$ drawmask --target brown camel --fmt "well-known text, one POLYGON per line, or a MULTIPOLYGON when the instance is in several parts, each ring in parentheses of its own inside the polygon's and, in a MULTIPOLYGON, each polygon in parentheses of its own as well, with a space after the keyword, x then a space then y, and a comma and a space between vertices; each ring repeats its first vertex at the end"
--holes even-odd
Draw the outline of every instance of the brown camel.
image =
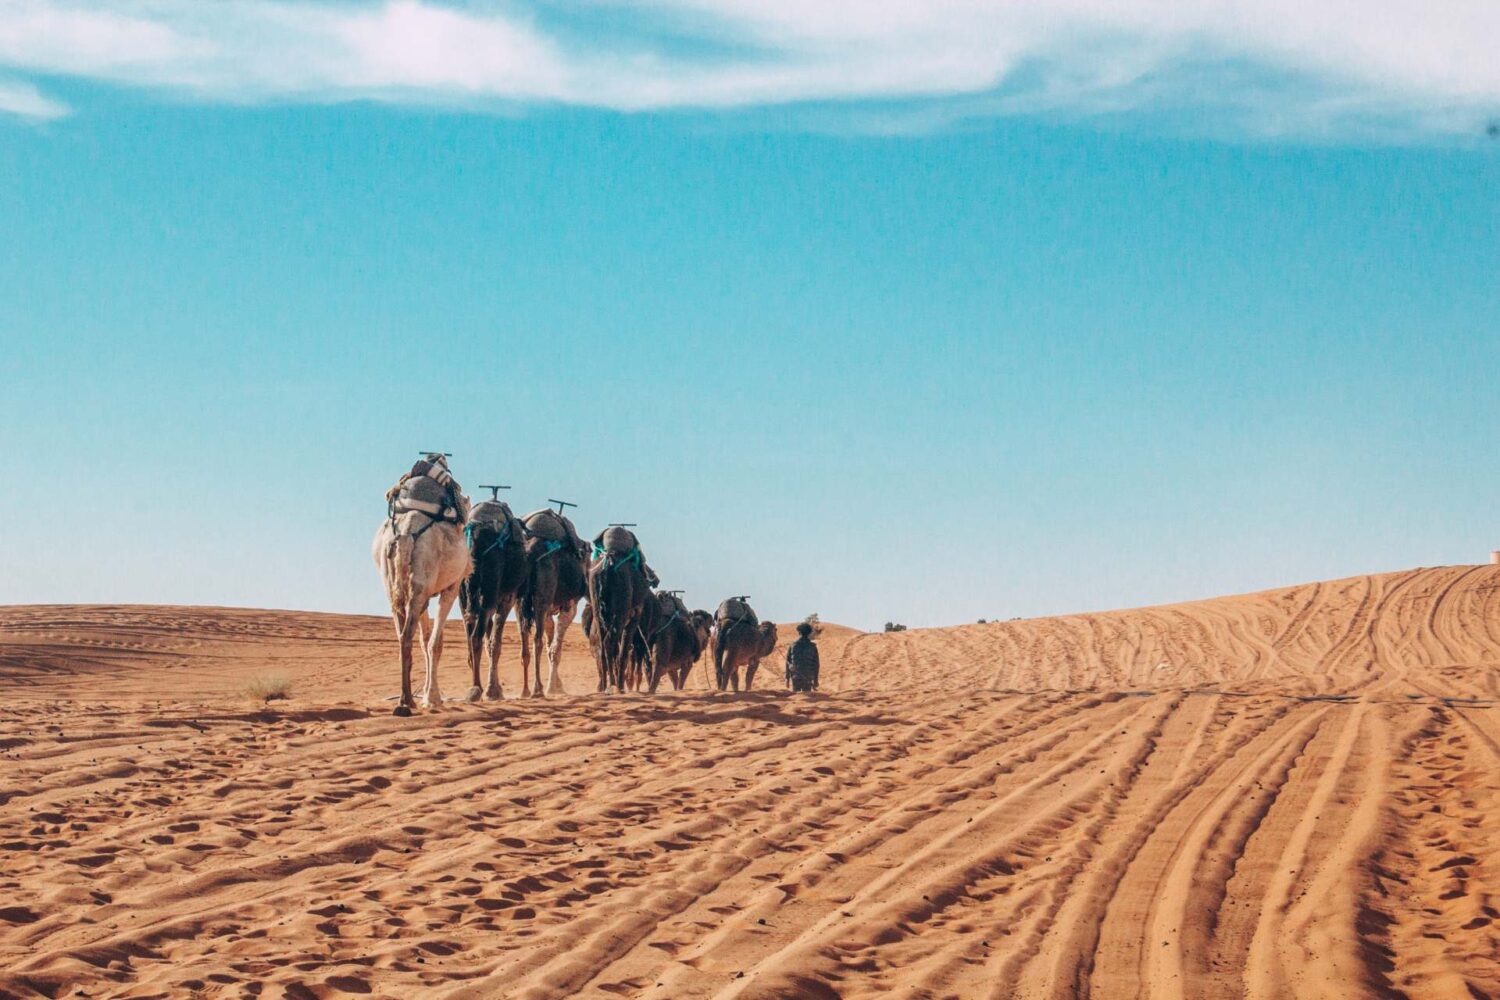
POLYGON ((610 526, 595 539, 588 571, 588 593, 592 617, 590 637, 600 676, 600 689, 623 693, 627 684, 628 660, 631 654, 632 636, 650 594, 645 562, 636 536, 626 527, 610 526))
POLYGON ((739 666, 745 665, 745 691, 750 690, 761 659, 771 654, 776 644, 776 627, 772 622, 760 623, 744 598, 730 598, 723 602, 716 613, 713 635, 713 652, 717 686, 720 691, 731 685, 734 691, 739 692, 739 666))
POLYGON ((705 611, 689 611, 683 601, 674 594, 659 593, 650 601, 637 640, 640 651, 637 655, 645 661, 649 692, 654 694, 663 676, 672 682, 674 690, 682 690, 693 665, 708 647, 713 618, 705 611))
POLYGON ((491 499, 473 506, 464 534, 474 567, 460 588, 459 601, 464 620, 472 678, 468 701, 477 701, 481 696, 481 662, 488 642, 488 683, 482 694, 492 700, 503 698, 498 669, 504 628, 527 577, 528 565, 525 548, 524 528, 505 503, 491 499))
POLYGON ((549 508, 525 516, 527 575, 520 592, 520 625, 523 668, 523 697, 543 697, 541 674, 542 646, 546 642, 549 671, 546 695, 565 694, 558 672, 563 638, 577 611, 578 601, 588 593, 585 554, 570 520, 549 508), (534 669, 535 688, 531 684, 534 669))

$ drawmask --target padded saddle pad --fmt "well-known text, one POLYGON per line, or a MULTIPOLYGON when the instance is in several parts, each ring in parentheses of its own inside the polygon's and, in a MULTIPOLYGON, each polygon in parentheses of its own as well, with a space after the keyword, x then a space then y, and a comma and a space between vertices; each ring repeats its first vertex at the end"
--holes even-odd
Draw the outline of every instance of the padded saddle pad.
POLYGON ((471 523, 478 522, 483 522, 494 525, 497 529, 502 528, 512 520, 514 516, 508 505, 500 501, 487 500, 475 505, 471 511, 469 519, 471 523))
POLYGON ((397 512, 418 511, 434 516, 445 516, 451 519, 457 519, 457 512, 453 507, 447 487, 426 475, 407 479, 402 485, 395 502, 397 512))
POLYGON ((544 508, 526 515, 524 522, 531 536, 549 541, 566 541, 569 535, 564 517, 550 508, 544 508))
POLYGON ((719 606, 715 616, 716 621, 723 622, 730 622, 743 621, 753 625, 759 625, 758 618, 752 608, 744 601, 737 598, 729 598, 722 602, 719 606))

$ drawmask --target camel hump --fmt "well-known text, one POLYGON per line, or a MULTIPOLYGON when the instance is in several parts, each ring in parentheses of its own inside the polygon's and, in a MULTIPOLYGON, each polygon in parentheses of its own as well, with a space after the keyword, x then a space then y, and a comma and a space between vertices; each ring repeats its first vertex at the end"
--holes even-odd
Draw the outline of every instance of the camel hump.
POLYGON ((497 528, 502 528, 515 517, 507 504, 501 501, 487 500, 475 505, 471 511, 469 519, 471 523, 483 523, 492 524, 497 528))
POLYGON ((754 611, 747 602, 739 598, 728 598, 719 605, 715 618, 718 622, 727 622, 731 623, 743 621, 752 625, 758 625, 759 621, 754 611))
POLYGON ((564 518, 551 508, 544 508, 526 515, 524 521, 529 532, 532 536, 550 541, 565 541, 568 537, 567 525, 564 518))
POLYGON ((596 552, 612 555, 623 556, 628 555, 639 548, 638 540, 634 533, 626 528, 618 526, 612 526, 607 528, 595 539, 594 544, 596 552))
POLYGON ((683 619, 688 617, 688 611, 685 604, 678 595, 665 592, 655 593, 655 599, 664 620, 673 616, 683 619))

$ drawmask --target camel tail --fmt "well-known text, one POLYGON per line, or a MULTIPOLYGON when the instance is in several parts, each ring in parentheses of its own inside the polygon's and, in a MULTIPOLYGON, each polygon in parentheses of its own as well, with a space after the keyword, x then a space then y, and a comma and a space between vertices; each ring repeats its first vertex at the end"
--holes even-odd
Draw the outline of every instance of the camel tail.
POLYGON ((393 611, 404 612, 411 604, 413 592, 413 557, 415 545, 415 540, 410 534, 398 533, 388 542, 385 554, 385 567, 387 579, 392 583, 390 595, 393 611))

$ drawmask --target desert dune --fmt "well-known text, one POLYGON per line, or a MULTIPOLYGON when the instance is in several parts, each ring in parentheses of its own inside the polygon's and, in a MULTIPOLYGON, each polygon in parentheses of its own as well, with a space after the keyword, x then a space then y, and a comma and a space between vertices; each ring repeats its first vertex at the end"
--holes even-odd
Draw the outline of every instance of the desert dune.
MULTIPOLYGON (((580 631, 568 635, 561 700, 460 703, 395 719, 396 647, 389 618, 193 607, 41 606, 0 608, 0 996, 521 997, 1456 997, 1500 997, 1500 565, 1452 566, 1359 577, 1162 607, 878 634, 824 626, 822 694, 790 697, 780 689, 779 651, 747 696, 707 692, 701 663, 682 694, 599 696, 580 631), (289 698, 261 704, 246 688, 270 676, 289 683, 289 698)), ((440 682, 450 698, 469 687, 458 626, 453 624, 440 682)), ((519 651, 512 632, 501 663, 507 695, 519 691, 519 651)))

